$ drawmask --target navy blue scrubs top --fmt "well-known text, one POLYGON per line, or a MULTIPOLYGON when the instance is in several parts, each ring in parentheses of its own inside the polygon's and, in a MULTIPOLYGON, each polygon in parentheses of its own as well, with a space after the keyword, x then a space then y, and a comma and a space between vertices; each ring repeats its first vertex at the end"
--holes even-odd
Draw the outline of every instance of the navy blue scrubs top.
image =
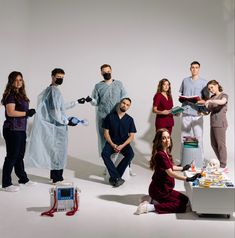
POLYGON ((108 131, 113 142, 113 143, 117 144, 121 144, 125 142, 128 138, 129 137, 129 133, 136 133, 136 129, 133 118, 127 114, 126 114, 120 119, 116 111, 114 111, 107 115, 103 122, 102 128, 110 130, 108 131))

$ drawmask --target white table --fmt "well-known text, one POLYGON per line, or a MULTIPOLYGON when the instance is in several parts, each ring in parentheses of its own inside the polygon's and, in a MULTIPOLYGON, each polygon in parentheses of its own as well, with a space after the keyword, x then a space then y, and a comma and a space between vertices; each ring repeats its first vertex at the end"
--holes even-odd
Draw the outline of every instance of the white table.
MULTIPOLYGON (((206 187, 201 187, 198 185, 194 186, 192 182, 185 182, 186 195, 187 195, 190 201, 191 205, 192 211, 196 212, 198 215, 207 214, 222 214, 227 215, 228 219, 230 216, 235 210, 235 188, 233 187, 229 187, 223 186, 225 187, 217 186, 212 186, 208 188, 206 187)), ((185 174, 187 177, 191 177, 194 173, 185 170, 185 174)))

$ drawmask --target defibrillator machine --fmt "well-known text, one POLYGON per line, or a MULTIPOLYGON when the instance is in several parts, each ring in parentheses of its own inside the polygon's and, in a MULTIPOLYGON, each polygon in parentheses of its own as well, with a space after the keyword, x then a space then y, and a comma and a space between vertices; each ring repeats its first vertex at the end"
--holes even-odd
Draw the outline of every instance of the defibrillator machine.
POLYGON ((41 215, 44 216, 50 216, 52 217, 54 212, 62 212, 62 211, 66 212, 66 215, 70 216, 74 215, 77 211, 79 207, 79 197, 81 190, 76 187, 72 185, 74 184, 62 184, 54 186, 50 190, 50 203, 51 209, 48 211, 42 213, 41 215))

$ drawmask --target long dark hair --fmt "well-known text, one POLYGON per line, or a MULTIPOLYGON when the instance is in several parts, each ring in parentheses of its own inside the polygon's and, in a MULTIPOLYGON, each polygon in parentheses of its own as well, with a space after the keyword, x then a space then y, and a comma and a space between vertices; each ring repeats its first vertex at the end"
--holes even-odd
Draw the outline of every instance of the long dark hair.
MULTIPOLYGON (((170 132, 167 129, 163 128, 158 130, 157 131, 153 141, 152 154, 150 162, 150 169, 154 170, 156 166, 157 162, 155 157, 158 151, 161 151, 163 149, 162 144, 162 136, 163 132, 170 132)), ((167 153, 171 160, 172 160, 172 156, 171 153, 173 145, 172 142, 172 137, 171 140, 171 144, 167 149, 167 153)))
POLYGON ((1 102, 3 105, 5 100, 9 95, 10 93, 14 93, 15 97, 16 100, 23 99, 29 102, 29 100, 26 94, 25 87, 25 86, 22 73, 17 71, 14 71, 10 73, 8 77, 8 82, 4 91, 1 101, 1 102), (22 80, 22 87, 18 90, 16 90, 16 89, 13 84, 14 84, 15 80, 16 80, 17 76, 21 76, 22 80))

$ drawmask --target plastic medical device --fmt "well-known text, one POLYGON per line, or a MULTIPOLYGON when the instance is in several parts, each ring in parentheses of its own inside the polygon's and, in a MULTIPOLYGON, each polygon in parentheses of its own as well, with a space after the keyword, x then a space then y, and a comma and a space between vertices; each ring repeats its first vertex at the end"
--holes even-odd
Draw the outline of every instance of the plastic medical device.
POLYGON ((60 212, 62 211, 66 212, 66 216, 70 216, 74 215, 77 211, 79 207, 79 196, 81 191, 78 188, 73 186, 73 184, 69 184, 63 185, 65 184, 61 184, 55 186, 50 189, 50 201, 51 209, 40 214, 43 216, 48 216, 53 217, 55 212, 60 212))

